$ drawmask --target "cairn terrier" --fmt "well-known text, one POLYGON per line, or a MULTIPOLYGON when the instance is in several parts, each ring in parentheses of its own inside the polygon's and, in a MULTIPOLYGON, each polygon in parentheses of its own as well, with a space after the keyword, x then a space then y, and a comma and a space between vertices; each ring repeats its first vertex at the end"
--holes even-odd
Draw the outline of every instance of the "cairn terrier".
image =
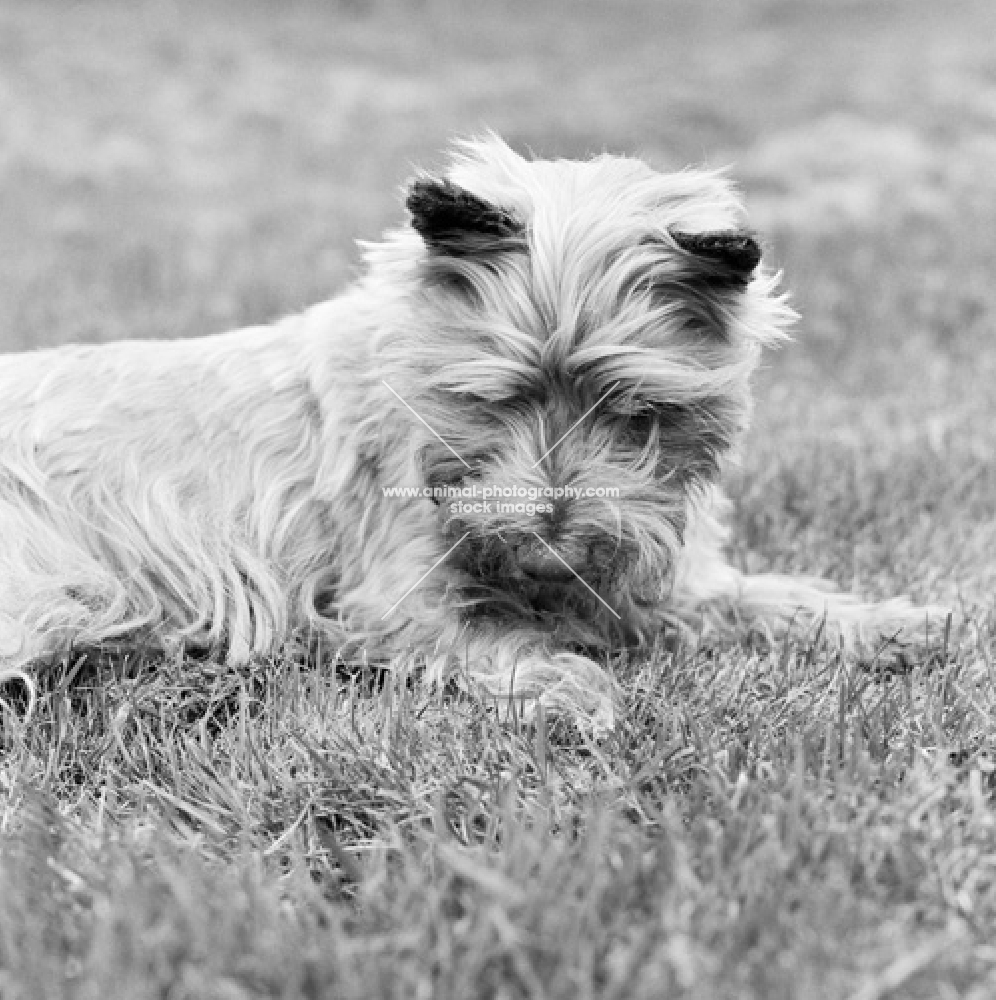
POLYGON ((458 145, 445 176, 418 175, 407 189, 409 223, 364 248, 367 273, 345 294, 279 323, 193 340, 77 346, 0 357, 0 673, 29 677, 31 661, 60 650, 132 638, 168 649, 202 649, 236 662, 273 653, 293 637, 321 637, 323 648, 389 663, 414 655, 435 675, 467 678, 498 696, 516 695, 607 723, 614 689, 605 666, 614 650, 645 647, 669 627, 729 635, 755 630, 772 638, 818 621, 851 652, 924 636, 944 618, 940 609, 917 609, 904 599, 866 604, 819 581, 738 572, 723 554, 727 505, 717 479, 749 420, 749 377, 762 348, 782 341, 793 316, 724 176, 699 169, 662 175, 636 159, 605 155, 586 162, 528 161, 491 137, 458 145))

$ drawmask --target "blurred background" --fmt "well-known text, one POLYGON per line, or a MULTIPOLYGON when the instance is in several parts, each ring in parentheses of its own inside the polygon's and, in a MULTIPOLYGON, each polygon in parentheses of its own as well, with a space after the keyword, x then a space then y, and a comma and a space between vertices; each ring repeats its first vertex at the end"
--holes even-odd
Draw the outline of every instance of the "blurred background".
POLYGON ((0 351, 127 337, 183 337, 266 320, 333 294, 356 273, 356 238, 371 238, 401 218, 400 186, 415 164, 436 165, 449 137, 494 128, 519 150, 571 158, 607 150, 642 155, 661 169, 729 165, 802 316, 796 345, 771 357, 760 377, 758 414, 737 492, 741 563, 831 573, 842 585, 992 606, 996 544, 994 263, 996 216, 996 5, 989 0, 821 0, 612 0, 397 0, 200 0, 196 2, 8 0, 0 8, 0 351))

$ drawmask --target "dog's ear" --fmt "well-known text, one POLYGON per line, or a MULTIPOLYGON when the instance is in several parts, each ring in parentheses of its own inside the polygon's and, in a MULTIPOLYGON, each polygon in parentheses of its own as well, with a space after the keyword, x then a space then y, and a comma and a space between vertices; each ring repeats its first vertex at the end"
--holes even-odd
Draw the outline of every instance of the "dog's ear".
POLYGON ((726 279, 736 282, 747 283, 761 260, 762 252, 760 246, 752 234, 745 232, 716 232, 693 234, 671 230, 671 236, 680 248, 706 264, 711 276, 716 279, 726 279))
POLYGON ((419 178, 411 184, 405 205, 412 214, 412 225, 429 248, 454 256, 464 256, 502 249, 510 249, 524 236, 524 226, 511 212, 490 203, 446 180, 419 178))

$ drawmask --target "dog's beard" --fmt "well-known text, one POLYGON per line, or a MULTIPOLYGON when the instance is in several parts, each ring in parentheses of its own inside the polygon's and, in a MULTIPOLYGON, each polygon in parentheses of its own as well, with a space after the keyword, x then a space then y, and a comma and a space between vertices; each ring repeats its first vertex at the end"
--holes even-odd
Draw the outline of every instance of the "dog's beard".
POLYGON ((455 517, 444 524, 444 535, 451 544, 463 539, 451 555, 451 565, 458 570, 461 583, 458 604, 467 620, 484 620, 532 628, 557 639, 559 643, 589 650, 637 645, 646 638, 641 622, 662 600, 671 587, 671 552, 664 550, 658 553, 653 572, 639 568, 650 561, 606 539, 590 543, 590 550, 600 552, 582 569, 558 579, 537 579, 524 572, 516 560, 514 542, 507 531, 499 534, 480 533, 455 517))
MULTIPOLYGON (((476 485, 479 497, 510 483, 526 485, 531 503, 554 508, 541 514, 501 509, 498 501, 466 513, 447 499, 438 499, 440 528, 454 574, 454 603, 467 620, 487 620, 513 627, 529 627, 556 638, 557 643, 591 650, 634 646, 649 639, 655 613, 669 597, 686 514, 690 477, 665 470, 658 458, 661 435, 655 431, 636 443, 630 433, 618 437, 604 428, 576 428, 575 437, 584 447, 570 449, 549 466, 534 462, 540 443, 525 447, 523 434, 477 436, 478 450, 471 474, 446 450, 432 445, 425 449, 427 483, 437 489, 442 486, 452 491, 476 485), (617 497, 550 499, 559 486, 584 486, 618 484, 617 497)), ((468 417, 452 423, 468 427, 473 421, 468 417)))

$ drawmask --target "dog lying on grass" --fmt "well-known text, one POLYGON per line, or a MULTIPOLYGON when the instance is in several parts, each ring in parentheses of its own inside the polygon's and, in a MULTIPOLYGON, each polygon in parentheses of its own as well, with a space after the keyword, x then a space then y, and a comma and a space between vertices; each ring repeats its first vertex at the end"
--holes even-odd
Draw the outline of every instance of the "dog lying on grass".
POLYGON ((294 638, 320 637, 324 648, 387 662, 414 655, 436 675, 468 678, 499 697, 514 694, 606 722, 611 715, 612 681, 602 665, 614 649, 644 647, 669 626, 730 635, 754 629, 772 638, 818 619, 848 651, 874 650, 886 641, 923 640, 944 621, 941 609, 917 609, 904 599, 866 604, 819 581, 740 573, 724 557, 726 500, 718 484, 722 466, 748 424, 751 374, 762 348, 781 342, 793 317, 725 178, 704 170, 662 175, 636 159, 605 156, 586 162, 526 161, 495 137, 460 145, 445 176, 417 176, 407 190, 409 222, 365 249, 366 274, 341 296, 277 323, 194 340, 75 346, 0 357, 0 671, 29 677, 34 660, 69 648, 132 639, 168 649, 202 649, 236 662, 273 653, 294 638))

